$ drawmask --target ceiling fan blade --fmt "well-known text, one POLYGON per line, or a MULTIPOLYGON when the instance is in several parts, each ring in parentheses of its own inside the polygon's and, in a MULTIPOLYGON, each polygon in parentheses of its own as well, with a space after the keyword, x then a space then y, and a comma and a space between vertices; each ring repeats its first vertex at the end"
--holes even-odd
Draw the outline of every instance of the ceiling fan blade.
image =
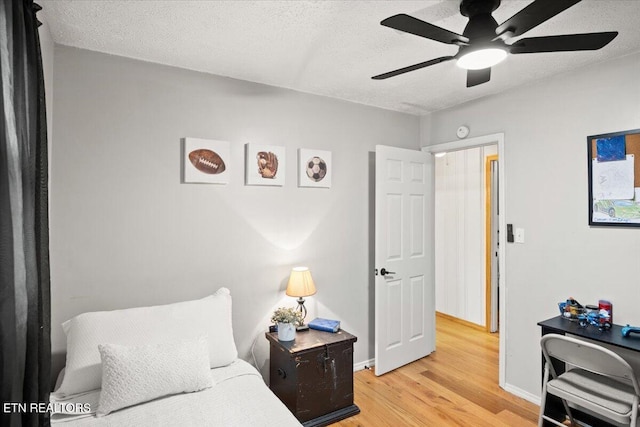
POLYGON ((550 36, 527 38, 521 39, 510 46, 510 53, 514 54, 546 52, 573 51, 597 50, 605 46, 617 36, 618 32, 602 32, 598 33, 592 33, 550 36))
POLYGON ((501 24, 496 29, 496 34, 499 36, 506 33, 507 38, 514 37, 522 34, 537 26, 581 1, 582 0, 536 0, 521 10, 513 16, 501 24))
POLYGON ((467 37, 428 23, 405 14, 398 14, 381 21, 381 25, 398 30, 444 43, 449 44, 468 44, 469 40, 467 37))
POLYGON ((454 58, 454 56, 447 56, 434 59, 424 62, 416 64, 406 67, 389 72, 378 75, 372 77, 372 79, 377 80, 382 80, 412 71, 427 67, 433 65, 450 60, 454 58))
POLYGON ((470 87, 482 84, 487 82, 490 80, 491 72, 491 67, 483 69, 477 70, 467 70, 467 82, 466 87, 470 87))

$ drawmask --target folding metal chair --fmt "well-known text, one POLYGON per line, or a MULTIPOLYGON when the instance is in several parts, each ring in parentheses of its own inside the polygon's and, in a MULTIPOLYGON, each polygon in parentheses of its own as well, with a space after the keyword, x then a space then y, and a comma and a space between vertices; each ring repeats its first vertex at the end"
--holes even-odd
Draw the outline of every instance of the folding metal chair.
POLYGON ((640 389, 637 378, 631 366, 617 354, 601 346, 577 339, 556 334, 549 334, 541 337, 541 346, 545 361, 544 376, 538 426, 542 427, 544 419, 559 426, 567 427, 544 414, 547 394, 554 395, 561 399, 572 425, 574 425, 574 419, 569 404, 573 404, 580 410, 600 419, 605 419, 621 425, 636 427, 636 423, 640 396, 640 389), (557 375, 552 363, 551 357, 574 366, 563 374, 557 375))

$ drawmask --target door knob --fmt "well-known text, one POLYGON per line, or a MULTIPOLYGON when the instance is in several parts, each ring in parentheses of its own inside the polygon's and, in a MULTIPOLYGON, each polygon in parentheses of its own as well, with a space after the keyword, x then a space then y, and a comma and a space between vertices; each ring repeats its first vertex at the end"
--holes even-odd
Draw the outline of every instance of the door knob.
POLYGON ((382 268, 380 272, 381 275, 384 276, 390 274, 388 275, 396 274, 395 272, 389 271, 384 268, 382 268))

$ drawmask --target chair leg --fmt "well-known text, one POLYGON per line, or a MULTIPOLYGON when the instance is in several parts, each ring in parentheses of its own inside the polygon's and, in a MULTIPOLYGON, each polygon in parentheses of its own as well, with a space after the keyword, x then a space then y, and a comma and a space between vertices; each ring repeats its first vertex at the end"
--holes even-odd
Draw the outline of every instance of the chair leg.
MULTIPOLYGON (((546 408, 547 400, 547 383, 549 380, 549 365, 545 363, 544 368, 544 379, 542 382, 542 396, 540 399, 540 415, 538 418, 538 427, 543 427, 545 420, 558 426, 564 426, 555 420, 545 415, 544 412, 546 408)), ((570 414, 571 421, 574 421, 570 414)), ((566 402, 564 407, 567 408, 566 402)))
MULTIPOLYGON (((540 406, 540 410, 538 423, 538 427, 543 427, 544 421, 546 420, 554 424, 560 426, 564 426, 562 424, 546 416, 545 417, 545 412, 547 393, 547 385, 550 373, 550 369, 547 363, 545 363, 544 375, 541 400, 540 406)), ((576 425, 575 424, 571 411, 565 399, 561 399, 564 406, 566 412, 569 417, 572 426, 576 425)))
POLYGON ((561 399, 564 406, 566 412, 570 420, 570 425, 573 426, 575 425, 575 422, 570 409, 566 401, 567 400, 561 399))
POLYGON ((637 421, 637 417, 639 402, 638 396, 635 396, 634 399, 630 421, 630 427, 636 427, 637 421))
POLYGON ((543 420, 544 414, 544 408, 545 404, 544 399, 545 398, 543 394, 543 398, 542 398, 540 411, 538 423, 538 427, 543 427, 543 426, 544 418, 543 420))
POLYGON ((538 423, 538 427, 543 427, 544 419, 544 415, 546 403, 547 391, 547 385, 549 373, 549 368, 547 363, 545 363, 545 366, 543 380, 542 394, 541 398, 539 418, 538 423))

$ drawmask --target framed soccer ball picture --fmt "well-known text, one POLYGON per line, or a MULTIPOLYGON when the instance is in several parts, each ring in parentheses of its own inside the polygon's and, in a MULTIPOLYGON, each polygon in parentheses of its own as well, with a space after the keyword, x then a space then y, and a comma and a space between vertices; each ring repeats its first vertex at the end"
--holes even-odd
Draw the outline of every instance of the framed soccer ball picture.
POLYGON ((331 188, 332 167, 331 152, 312 149, 298 149, 298 161, 299 165, 298 172, 298 177, 299 187, 316 187, 331 188))

